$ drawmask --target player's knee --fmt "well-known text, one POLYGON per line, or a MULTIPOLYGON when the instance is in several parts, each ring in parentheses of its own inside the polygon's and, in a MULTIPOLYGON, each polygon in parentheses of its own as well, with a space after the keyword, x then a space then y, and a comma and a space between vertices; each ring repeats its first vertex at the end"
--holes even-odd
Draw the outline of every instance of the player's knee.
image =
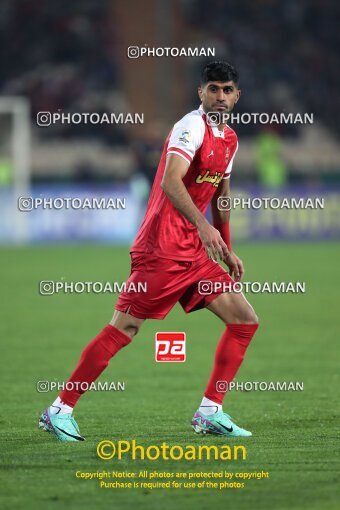
POLYGON ((140 328, 140 325, 132 322, 127 322, 124 324, 117 324, 111 323, 114 321, 111 321, 110 325, 111 324, 123 333, 128 336, 132 339, 135 335, 136 336, 140 328))
POLYGON ((138 324, 129 323, 129 322, 123 325, 124 324, 118 324, 113 320, 109 323, 123 333, 131 338, 132 338, 137 335, 138 331, 139 331, 140 325, 138 324))
POLYGON ((244 323, 247 324, 259 324, 259 319, 255 312, 253 308, 251 308, 247 311, 247 315, 246 319, 244 323))
POLYGON ((132 338, 137 335, 137 334, 139 331, 139 325, 133 324, 127 324, 125 327, 124 325, 123 332, 126 334, 131 338, 132 338))
POLYGON ((116 328, 121 331, 132 339, 138 332, 143 322, 143 320, 135 318, 134 317, 116 310, 110 322, 110 324, 116 328))
POLYGON ((251 306, 250 306, 245 309, 243 309, 241 313, 237 314, 237 315, 232 322, 236 324, 259 324, 259 319, 254 310, 251 306))

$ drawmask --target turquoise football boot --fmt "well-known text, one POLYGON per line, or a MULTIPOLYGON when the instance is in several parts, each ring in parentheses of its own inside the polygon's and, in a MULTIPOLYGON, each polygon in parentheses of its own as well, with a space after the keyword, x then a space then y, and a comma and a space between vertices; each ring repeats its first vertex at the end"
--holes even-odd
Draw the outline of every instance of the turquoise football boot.
POLYGON ((51 433, 60 441, 66 442, 69 441, 84 441, 85 439, 80 433, 79 428, 74 418, 71 413, 65 414, 50 414, 49 409, 50 408, 46 408, 40 416, 38 426, 45 431, 51 433))
POLYGON ((246 430, 239 427, 232 421, 230 416, 222 411, 210 415, 206 415, 197 410, 194 416, 191 423, 193 430, 198 434, 209 434, 227 436, 232 436, 245 437, 252 436, 252 433, 246 430))

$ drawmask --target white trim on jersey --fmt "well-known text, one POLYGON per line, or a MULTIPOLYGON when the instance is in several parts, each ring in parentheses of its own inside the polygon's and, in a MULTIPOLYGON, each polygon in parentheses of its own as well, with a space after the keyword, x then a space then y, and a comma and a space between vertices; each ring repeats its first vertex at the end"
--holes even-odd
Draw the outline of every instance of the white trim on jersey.
POLYGON ((205 126, 200 110, 195 110, 184 116, 179 122, 177 122, 174 126, 169 140, 168 149, 178 148, 179 149, 190 157, 190 164, 196 152, 200 148, 203 142, 205 130, 205 126))
MULTIPOLYGON (((180 152, 175 150, 169 150, 167 151, 167 155, 170 154, 174 154, 181 157, 191 165, 192 159, 190 159, 180 152)), ((183 149, 182 150, 183 152, 183 149)))

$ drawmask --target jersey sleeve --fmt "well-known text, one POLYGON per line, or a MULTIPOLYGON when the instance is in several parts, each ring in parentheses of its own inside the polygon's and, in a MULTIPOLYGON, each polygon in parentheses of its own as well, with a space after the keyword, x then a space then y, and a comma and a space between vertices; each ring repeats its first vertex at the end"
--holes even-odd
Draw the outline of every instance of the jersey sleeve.
POLYGON ((230 177, 233 165, 233 162, 238 149, 238 142, 237 140, 237 144, 233 155, 229 162, 224 174, 223 179, 229 179, 230 177))
POLYGON ((167 150, 167 154, 176 154, 182 157, 190 164, 194 158, 196 151, 202 146, 204 135, 204 123, 201 116, 190 114, 188 114, 175 124, 171 133, 167 150))

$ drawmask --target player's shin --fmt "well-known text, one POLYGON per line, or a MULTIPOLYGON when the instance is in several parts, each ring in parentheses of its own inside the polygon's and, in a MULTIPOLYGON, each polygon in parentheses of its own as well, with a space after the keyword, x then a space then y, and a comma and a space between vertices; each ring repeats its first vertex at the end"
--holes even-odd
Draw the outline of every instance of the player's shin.
MULTIPOLYGON (((219 342, 216 350, 213 370, 204 394, 205 398, 219 406, 222 405, 223 400, 228 388, 229 383, 234 379, 241 365, 245 355, 246 350, 258 327, 258 324, 228 324, 226 329, 219 342)), ((200 411, 206 411, 200 407, 200 411)))
POLYGON ((78 364, 69 379, 65 389, 59 395, 60 401, 73 409, 80 396, 84 393, 91 383, 96 380, 108 365, 110 359, 122 348, 131 342, 131 338, 120 330, 111 325, 107 325, 98 336, 93 339, 84 349, 78 364))

